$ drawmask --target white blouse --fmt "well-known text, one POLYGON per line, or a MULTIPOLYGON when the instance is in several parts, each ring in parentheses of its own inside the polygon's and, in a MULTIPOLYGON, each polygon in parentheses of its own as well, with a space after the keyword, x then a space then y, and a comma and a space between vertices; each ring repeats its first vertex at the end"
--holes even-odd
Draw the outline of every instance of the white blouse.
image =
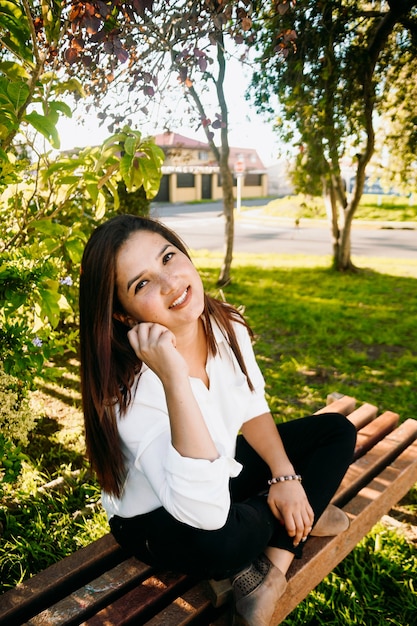
POLYGON ((230 506, 229 479, 238 475, 242 467, 235 459, 236 438, 243 423, 270 410, 264 396, 264 380, 256 361, 249 336, 245 327, 238 323, 233 324, 249 376, 255 389, 252 393, 233 353, 217 325, 211 320, 218 348, 217 356, 208 358, 206 369, 210 383, 209 390, 199 378, 190 378, 192 389, 220 457, 213 461, 183 457, 172 446, 169 420, 164 390, 161 381, 147 366, 143 365, 134 397, 125 416, 118 418, 118 428, 128 466, 127 476, 121 498, 102 492, 102 503, 109 519, 116 514, 122 517, 130 517, 148 512, 162 506, 178 520, 194 527, 209 530, 221 528, 226 521, 230 506))

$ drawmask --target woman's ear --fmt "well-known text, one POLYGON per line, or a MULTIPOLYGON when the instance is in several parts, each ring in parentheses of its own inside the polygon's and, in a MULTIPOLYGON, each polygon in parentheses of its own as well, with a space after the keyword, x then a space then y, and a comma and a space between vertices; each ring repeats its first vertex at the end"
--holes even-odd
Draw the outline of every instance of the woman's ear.
POLYGON ((128 315, 124 313, 113 313, 113 318, 119 321, 126 326, 130 328, 132 328, 138 323, 135 319, 128 315))

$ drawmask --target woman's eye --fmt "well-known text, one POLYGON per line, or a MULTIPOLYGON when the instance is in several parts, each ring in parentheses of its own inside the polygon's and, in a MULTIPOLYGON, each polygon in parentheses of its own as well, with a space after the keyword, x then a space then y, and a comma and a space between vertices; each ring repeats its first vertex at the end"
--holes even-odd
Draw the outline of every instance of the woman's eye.
POLYGON ((163 258, 163 263, 164 265, 173 257, 175 253, 174 252, 170 252, 166 254, 165 254, 163 258))
POLYGON ((135 294, 147 284, 147 282, 146 280, 142 280, 138 282, 135 287, 135 294))

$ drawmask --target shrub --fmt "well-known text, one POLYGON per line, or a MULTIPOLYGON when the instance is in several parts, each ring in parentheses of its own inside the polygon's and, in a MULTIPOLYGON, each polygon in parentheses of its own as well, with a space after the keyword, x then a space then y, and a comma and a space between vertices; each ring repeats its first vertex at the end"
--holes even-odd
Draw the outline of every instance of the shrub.
POLYGON ((0 431, 5 438, 18 442, 25 446, 28 442, 28 433, 34 428, 36 421, 36 416, 32 410, 25 385, 16 377, 5 372, 2 365, 0 363, 0 431))

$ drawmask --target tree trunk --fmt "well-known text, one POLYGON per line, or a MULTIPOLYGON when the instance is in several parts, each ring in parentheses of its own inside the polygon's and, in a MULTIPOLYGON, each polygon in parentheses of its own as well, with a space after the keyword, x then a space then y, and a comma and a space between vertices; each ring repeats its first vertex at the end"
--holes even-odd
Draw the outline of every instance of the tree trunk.
POLYGON ((353 263, 351 259, 351 222, 345 222, 344 226, 340 234, 339 252, 335 268, 339 271, 344 271, 357 270, 353 263))
MULTIPOLYGON (((209 130, 208 124, 203 127, 209 144, 219 166, 222 183, 223 201, 223 207, 225 222, 224 258, 217 283, 220 286, 225 286, 230 282, 231 278, 230 274, 233 255, 234 237, 234 206, 233 183, 233 174, 229 165, 229 156, 230 152, 228 138, 228 111, 224 91, 224 85, 226 66, 223 35, 220 28, 216 33, 217 57, 219 72, 215 81, 218 102, 221 114, 221 145, 220 149, 214 144, 213 135, 209 130)), ((202 120, 207 118, 202 102, 192 84, 189 88, 189 93, 196 105, 202 120)))
POLYGON ((231 278, 230 273, 233 256, 234 238, 234 206, 233 183, 233 176, 228 163, 228 159, 222 155, 220 166, 220 170, 222 182, 223 202, 225 225, 224 256, 222 265, 217 283, 220 286, 225 286, 230 282, 231 278))
POLYGON ((338 209, 335 190, 333 185, 327 179, 323 178, 323 198, 326 211, 330 226, 333 254, 333 265, 336 270, 337 266, 337 260, 339 256, 339 243, 340 233, 338 219, 338 209))

